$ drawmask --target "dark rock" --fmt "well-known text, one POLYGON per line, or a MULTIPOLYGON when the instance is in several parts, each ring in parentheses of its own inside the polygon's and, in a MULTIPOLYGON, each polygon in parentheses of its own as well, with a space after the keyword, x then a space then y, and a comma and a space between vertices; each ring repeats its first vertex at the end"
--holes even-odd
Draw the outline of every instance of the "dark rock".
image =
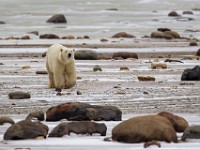
POLYGON ((112 11, 118 11, 118 9, 116 8, 109 8, 105 10, 112 11))
POLYGON ((8 128, 4 135, 4 140, 16 140, 31 139, 38 138, 36 137, 43 136, 45 139, 48 133, 48 129, 49 130, 47 126, 39 122, 33 122, 30 120, 24 120, 15 124, 8 128))
POLYGON ((184 63, 182 61, 178 60, 167 59, 163 62, 175 62, 184 63))
POLYGON ((55 88, 56 93, 57 92, 61 92, 63 90, 60 88, 55 88))
POLYGON ((5 24, 5 22, 4 21, 0 21, 0 24, 5 24))
POLYGON ((5 65, 2 63, 0 63, 0 65, 5 65))
POLYGON ((6 123, 9 123, 13 125, 14 124, 15 124, 14 120, 12 118, 5 116, 1 117, 0 118, 0 125, 2 125, 6 123))
POLYGON ((157 28, 157 31, 165 32, 166 31, 171 31, 171 29, 167 28, 157 28))
POLYGON ((113 57, 111 58, 115 59, 120 57, 124 59, 132 58, 137 59, 138 59, 138 55, 136 53, 132 52, 114 52, 113 55, 113 57))
POLYGON ((141 81, 155 81, 155 77, 147 76, 138 76, 138 80, 141 81))
POLYGON ((62 37, 62 39, 69 39, 70 40, 75 39, 75 37, 71 35, 67 36, 62 37))
POLYGON ((126 66, 122 66, 121 65, 120 70, 128 70, 130 69, 126 66))
POLYGON ((200 66, 196 65, 198 66, 193 67, 195 68, 189 69, 185 69, 182 74, 181 79, 181 81, 196 81, 194 80, 199 81, 200 79, 200 66))
POLYGON ((86 39, 90 39, 90 37, 86 35, 82 38, 86 39))
POLYGON ((192 15, 193 15, 193 12, 191 11, 183 11, 183 14, 192 15))
POLYGON ((108 40, 106 39, 102 39, 99 41, 104 42, 108 42, 108 40))
POLYGON ((79 91, 77 91, 77 95, 81 95, 83 94, 79 91))
POLYGON ((22 36, 21 39, 24 40, 29 40, 30 38, 30 36, 26 35, 24 36, 22 36))
POLYGON ((94 73, 95 72, 98 71, 102 71, 102 69, 99 65, 95 65, 93 68, 94 73))
POLYGON ((37 31, 30 31, 32 32, 28 32, 28 34, 32 34, 38 36, 39 34, 39 32, 37 31))
POLYGON ((181 16, 175 11, 171 11, 168 15, 169 16, 174 17, 181 16))
POLYGON ((58 14, 54 15, 47 20, 48 23, 67 23, 67 21, 64 15, 62 14, 58 14))
POLYGON ((178 116, 168 112, 161 112, 157 114, 161 116, 162 116, 169 120, 174 128, 176 132, 184 132, 184 131, 189 125, 187 121, 182 117, 178 116))
POLYGON ((197 56, 200 56, 200 49, 198 49, 196 53, 197 56))
POLYGON ((200 139, 200 126, 198 125, 192 125, 194 126, 189 126, 191 127, 186 128, 181 138, 182 141, 184 141, 189 138, 190 139, 200 139))
POLYGON ((74 56, 76 60, 97 60, 98 56, 97 52, 92 50, 78 50, 76 51, 75 52, 75 56, 74 56))
POLYGON ((122 112, 116 107, 114 106, 107 106, 91 105, 86 103, 72 102, 67 102, 69 103, 60 104, 60 105, 49 108, 46 113, 46 121, 58 121, 62 119, 64 119, 76 121, 81 121, 85 120, 88 121, 93 120, 97 121, 104 120, 108 121, 111 120, 116 121, 120 121, 121 119, 122 112))
POLYGON ((28 99, 32 96, 28 93, 22 92, 11 92, 13 93, 9 93, 8 95, 10 99, 28 99))
POLYGON ((29 113, 29 114, 26 118, 26 120, 30 119, 29 120, 37 118, 37 120, 42 121, 46 120, 45 119, 44 116, 44 112, 42 111, 36 111, 29 113))
POLYGON ((59 39, 59 36, 58 36, 54 34, 43 34, 42 36, 41 34, 39 38, 42 39, 59 39))
POLYGON ((112 129, 112 140, 115 141, 127 143, 136 143, 154 141, 152 140, 159 141, 173 142, 177 143, 178 141, 176 133, 173 127, 169 121, 169 120, 161 116, 157 115, 148 115, 146 116, 141 116, 132 118, 125 121, 124 121, 116 126, 112 129))
POLYGON ((136 37, 132 35, 125 32, 118 32, 120 33, 116 33, 116 34, 111 37, 113 38, 134 38, 136 37))
POLYGON ((46 71, 36 71, 36 74, 48 74, 48 72, 46 71))
POLYGON ((191 42, 190 41, 189 46, 198 46, 197 42, 191 42))
POLYGON ((42 55, 42 57, 46 57, 46 52, 43 52, 42 55))
POLYGON ((107 127, 106 126, 104 123, 97 123, 89 121, 81 121, 79 122, 61 123, 53 129, 49 135, 49 137, 61 137, 67 134, 68 135, 70 135, 70 133, 81 134, 87 134, 91 135, 95 133, 99 133, 102 136, 106 136, 107 127))

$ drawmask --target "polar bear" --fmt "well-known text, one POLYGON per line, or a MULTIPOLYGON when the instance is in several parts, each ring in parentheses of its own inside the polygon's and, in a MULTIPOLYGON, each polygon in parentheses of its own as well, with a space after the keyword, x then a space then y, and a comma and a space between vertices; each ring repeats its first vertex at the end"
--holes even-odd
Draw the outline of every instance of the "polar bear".
POLYGON ((76 78, 77 80, 76 73, 76 69, 74 55, 74 50, 72 49, 67 48, 62 45, 58 44, 54 44, 48 48, 46 56, 46 68, 48 72, 49 80, 49 88, 56 88, 60 89, 65 88, 67 89, 73 87, 76 83, 76 78))

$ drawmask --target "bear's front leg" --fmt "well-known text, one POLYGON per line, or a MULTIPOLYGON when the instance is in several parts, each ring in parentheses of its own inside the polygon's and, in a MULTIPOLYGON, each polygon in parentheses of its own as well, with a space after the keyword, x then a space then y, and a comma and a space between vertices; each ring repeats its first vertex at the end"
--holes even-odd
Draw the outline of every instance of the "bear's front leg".
POLYGON ((49 76, 49 83, 48 87, 51 88, 55 88, 54 78, 52 73, 49 72, 48 74, 49 76))
POLYGON ((57 72, 53 74, 55 75, 54 76, 55 88, 56 88, 60 89, 65 88, 65 80, 64 76, 62 72, 57 72))

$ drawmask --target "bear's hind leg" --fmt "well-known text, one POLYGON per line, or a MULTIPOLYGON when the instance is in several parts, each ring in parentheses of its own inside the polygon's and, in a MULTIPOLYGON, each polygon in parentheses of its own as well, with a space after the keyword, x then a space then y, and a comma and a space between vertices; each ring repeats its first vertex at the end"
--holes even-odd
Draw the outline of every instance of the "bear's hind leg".
POLYGON ((49 83, 48 87, 51 88, 55 88, 55 84, 54 80, 53 75, 52 73, 48 73, 49 77, 49 83))

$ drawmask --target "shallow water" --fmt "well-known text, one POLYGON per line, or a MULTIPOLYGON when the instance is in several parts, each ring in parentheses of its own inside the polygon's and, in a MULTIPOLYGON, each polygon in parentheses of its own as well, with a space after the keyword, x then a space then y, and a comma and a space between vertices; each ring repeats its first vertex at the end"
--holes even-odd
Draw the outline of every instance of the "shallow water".
MULTIPOLYGON (((6 22, 6 24, 0 25, 0 37, 19 36, 31 31, 39 31, 40 34, 49 33, 53 33, 62 36, 70 35, 79 36, 89 35, 92 39, 99 37, 111 37, 115 32, 126 31, 138 37, 145 35, 149 35, 154 30, 159 27, 167 27, 179 32, 183 36, 190 36, 191 34, 196 37, 200 37, 199 32, 195 33, 185 32, 186 29, 190 29, 199 30, 200 18, 200 11, 193 11, 194 15, 183 15, 183 17, 196 19, 193 21, 177 21, 176 18, 167 16, 170 11, 175 10, 180 14, 185 10, 190 10, 199 6, 200 6, 200 0, 167 0, 163 1, 159 0, 103 0, 99 1, 93 0, 50 0, 46 1, 32 0, 9 0, 1 0, 0 15, 0 20, 6 22), (64 14, 68 22, 67 24, 50 24, 45 22, 53 15, 61 13, 64 14), (113 8, 117 9, 117 11, 109 10, 113 8)), ((39 38, 34 36, 31 38, 39 38)))

